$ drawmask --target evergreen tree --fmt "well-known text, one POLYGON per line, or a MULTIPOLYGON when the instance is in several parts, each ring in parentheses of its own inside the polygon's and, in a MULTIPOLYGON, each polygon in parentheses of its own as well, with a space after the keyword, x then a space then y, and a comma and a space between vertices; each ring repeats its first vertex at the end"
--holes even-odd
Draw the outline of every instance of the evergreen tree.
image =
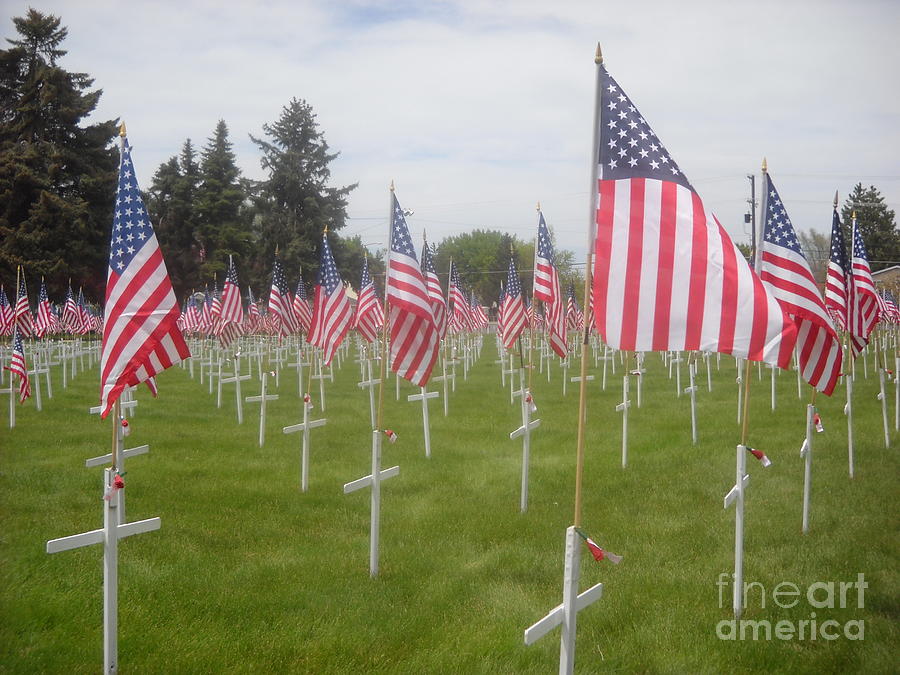
POLYGON ((203 280, 200 272, 201 258, 205 258, 203 243, 196 230, 197 217, 194 202, 198 190, 200 169, 196 159, 196 153, 189 138, 184 143, 180 157, 172 157, 158 168, 148 192, 147 207, 158 237, 177 299, 182 298, 190 291, 201 287, 203 280))
POLYGON ((200 271, 202 279, 209 280, 216 274, 221 278, 227 269, 229 255, 235 256, 242 262, 246 262, 251 248, 251 240, 249 220, 244 208, 245 195, 240 180, 240 174, 224 120, 220 120, 201 154, 200 173, 200 183, 197 189, 195 206, 198 236, 205 246, 206 255, 200 271))
POLYGON ((262 151, 261 167, 268 172, 268 178, 256 186, 254 232, 257 243, 256 259, 251 274, 255 287, 266 287, 276 246, 289 278, 296 277, 300 267, 313 273, 318 267, 319 246, 325 226, 334 233, 345 225, 347 197, 356 186, 330 187, 330 163, 340 155, 330 152, 310 104, 294 98, 285 106, 277 122, 263 125, 264 138, 249 137, 262 151))
POLYGON ((852 213, 856 213, 857 225, 866 247, 871 269, 875 271, 890 266, 900 264, 900 237, 895 218, 895 212, 887 207, 882 196, 874 185, 864 189, 862 183, 858 183, 847 197, 842 209, 842 225, 844 229, 844 236, 848 246, 852 246, 850 231, 852 220, 852 213))
POLYGON ((117 132, 114 120, 82 126, 82 121, 96 108, 102 90, 90 90, 94 80, 86 74, 68 72, 57 64, 66 51, 59 48, 68 35, 59 18, 30 9, 26 16, 12 19, 20 38, 8 40, 11 48, 0 51, 0 232, 0 278, 15 278, 16 265, 24 264, 31 279, 44 274, 50 294, 58 298, 65 293, 69 277, 83 285, 89 297, 101 298, 105 284, 109 232, 113 209, 118 155, 111 143, 117 132))

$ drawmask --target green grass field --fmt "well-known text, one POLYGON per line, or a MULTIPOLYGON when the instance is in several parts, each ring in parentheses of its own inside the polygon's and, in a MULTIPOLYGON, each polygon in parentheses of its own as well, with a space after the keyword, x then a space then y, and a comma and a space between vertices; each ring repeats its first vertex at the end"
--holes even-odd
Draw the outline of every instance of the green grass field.
MULTIPOLYGON (((380 576, 368 577, 369 490, 343 495, 342 485, 370 472, 370 429, 366 394, 356 386, 360 369, 348 358, 327 388, 327 425, 313 431, 309 492, 299 492, 299 434, 283 435, 280 427, 301 421, 295 371, 282 373, 278 401, 270 403, 265 448, 257 445, 258 405, 246 404, 244 425, 237 425, 230 386, 222 409, 187 369, 176 368, 160 376, 158 401, 142 388, 126 446, 150 443, 150 454, 127 462, 127 520, 161 516, 161 530, 122 540, 119 549, 119 662, 125 673, 299 672, 304 673, 548 673, 558 669, 559 631, 526 648, 522 632, 561 601, 565 529, 573 518, 577 384, 563 398, 560 370, 535 375, 534 389, 541 426, 533 436, 529 509, 519 513, 522 444, 507 437, 520 423, 519 407, 501 387, 493 338, 487 338, 481 358, 451 396, 448 419, 438 398, 431 403, 432 458, 424 458, 420 404, 404 401, 416 389, 404 382, 397 402, 392 378, 385 392, 385 425, 399 433, 397 444, 384 444, 383 467, 400 464, 400 475, 382 485, 380 576)), ((794 372, 777 375, 778 410, 771 412, 767 369, 759 381, 753 366, 749 445, 763 449, 774 462, 767 470, 749 456, 744 581, 758 583, 750 593, 744 619, 864 626, 863 639, 798 639, 720 640, 716 625, 731 618, 730 588, 716 583, 733 569, 734 512, 721 503, 734 482, 735 446, 739 441, 734 359, 723 356, 709 394, 702 368, 698 398, 700 445, 691 446, 689 397, 678 397, 658 354, 648 354, 642 408, 631 408, 629 467, 621 469, 621 364, 602 392, 599 368, 589 388, 583 527, 599 544, 624 557, 623 564, 597 563, 583 550, 581 587, 604 581, 605 597, 579 614, 576 672, 896 672, 900 610, 898 447, 885 450, 874 370, 855 382, 856 478, 848 478, 843 386, 832 399, 817 398, 826 433, 815 435, 811 532, 801 535, 803 460, 799 459, 809 387, 799 400, 794 372), (815 608, 805 593, 816 582, 853 582, 865 577, 864 607, 853 590, 844 608, 815 608), (782 581, 795 584, 802 594, 794 608, 779 607, 772 592, 782 581)), ((39 414, 31 400, 18 409, 16 428, 9 430, 3 396, 0 432, 0 672, 95 673, 102 667, 102 550, 98 545, 48 556, 45 541, 102 526, 101 469, 84 469, 84 460, 109 451, 110 426, 86 412, 98 400, 98 374, 81 372, 65 391, 56 372, 53 397, 39 414)), ((892 445, 900 446, 900 434, 893 432, 893 383, 889 395, 892 445)), ((259 393, 256 379, 245 383, 245 395, 259 393)))

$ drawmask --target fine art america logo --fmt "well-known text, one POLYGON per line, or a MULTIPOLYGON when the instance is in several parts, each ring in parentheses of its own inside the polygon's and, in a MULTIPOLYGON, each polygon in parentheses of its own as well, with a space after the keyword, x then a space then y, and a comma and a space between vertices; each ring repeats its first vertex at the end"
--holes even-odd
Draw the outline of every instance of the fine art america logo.
MULTIPOLYGON (((784 619, 775 621, 742 619, 720 620, 716 626, 716 636, 722 640, 835 640, 842 637, 849 640, 864 640, 865 621, 854 619, 842 623, 832 618, 818 614, 816 610, 865 608, 864 593, 868 587, 863 574, 859 572, 856 581, 840 581, 814 582, 804 589, 793 582, 782 581, 769 591, 761 582, 744 582, 743 587, 743 606, 748 607, 748 601, 754 601, 762 609, 773 608, 793 609, 805 601, 810 608, 808 618, 793 620, 784 619)), ((719 607, 723 608, 731 594, 732 582, 730 573, 722 572, 717 581, 719 607)))

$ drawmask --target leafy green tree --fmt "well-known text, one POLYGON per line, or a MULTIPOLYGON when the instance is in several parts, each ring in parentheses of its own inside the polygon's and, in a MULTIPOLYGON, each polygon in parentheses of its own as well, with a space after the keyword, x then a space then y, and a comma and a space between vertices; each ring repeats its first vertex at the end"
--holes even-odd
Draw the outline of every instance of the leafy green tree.
POLYGON ((848 246, 852 246, 850 231, 852 220, 852 214, 856 212, 857 226, 865 244, 871 268, 874 271, 900 263, 900 237, 895 218, 895 212, 887 207, 883 197, 874 185, 864 189, 862 183, 857 183, 845 200, 842 210, 842 225, 844 229, 844 236, 848 246))
POLYGON ((60 48, 68 33, 58 17, 30 9, 25 16, 12 19, 19 37, 8 41, 11 48, 0 51, 0 278, 15 279, 16 265, 23 264, 31 281, 38 275, 45 276, 50 294, 59 298, 66 290, 69 277, 84 287, 88 297, 101 298, 105 284, 108 240, 112 216, 118 156, 111 142, 117 132, 114 120, 82 124, 96 107, 102 92, 90 89, 94 81, 87 74, 70 72, 57 65, 66 52, 60 48))
POLYGON ((805 232, 802 231, 798 232, 798 238, 801 249, 809 265, 815 279, 820 285, 824 285, 830 251, 830 237, 811 228, 805 232))
POLYGON ((264 138, 250 137, 262 153, 261 166, 268 174, 267 179, 259 184, 254 196, 254 232, 257 244, 257 254, 252 275, 255 285, 263 286, 267 283, 276 246, 288 277, 295 277, 301 268, 310 269, 317 267, 319 243, 325 227, 334 233, 344 227, 346 219, 347 197, 356 186, 331 187, 329 164, 340 155, 330 151, 311 106, 304 101, 292 97, 275 123, 263 125, 264 138))
POLYGON ((499 298, 500 283, 506 283, 511 251, 514 256, 524 292, 530 295, 533 254, 533 244, 529 242, 522 242, 513 236, 493 230, 476 229, 475 231, 446 238, 438 245, 435 260, 435 265, 444 285, 451 258, 456 265, 463 285, 468 289, 473 290, 482 303, 489 305, 499 298))

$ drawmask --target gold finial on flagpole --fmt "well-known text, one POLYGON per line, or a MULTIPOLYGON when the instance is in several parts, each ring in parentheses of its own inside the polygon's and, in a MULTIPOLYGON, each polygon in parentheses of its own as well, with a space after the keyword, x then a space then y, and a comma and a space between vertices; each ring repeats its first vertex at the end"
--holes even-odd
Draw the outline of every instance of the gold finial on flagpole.
POLYGON ((603 63, 603 59, 601 47, 600 43, 598 41, 595 54, 595 64, 599 65, 603 63))
POLYGON ((762 171, 763 173, 767 173, 767 161, 765 157, 764 156, 762 163, 762 171))
POLYGON ((389 190, 392 192, 396 191, 395 190, 394 181, 392 180, 391 181, 389 190))
POLYGON ((536 205, 536 211, 539 212, 541 211, 541 205, 539 200, 536 205))
POLYGON ((853 209, 851 218, 854 220, 855 220, 857 216, 856 215, 856 211, 854 210, 853 209))
POLYGON ((279 246, 280 245, 276 244, 275 251, 275 257, 277 258, 279 254, 279 246))
POLYGON ((119 136, 124 138, 126 135, 126 126, 124 122, 125 121, 121 121, 119 127, 119 136))
POLYGON ((836 209, 838 205, 838 192, 836 189, 834 198, 833 203, 834 208, 836 209))
POLYGON ((324 228, 323 235, 327 235, 328 231, 328 228, 327 223, 324 228))

